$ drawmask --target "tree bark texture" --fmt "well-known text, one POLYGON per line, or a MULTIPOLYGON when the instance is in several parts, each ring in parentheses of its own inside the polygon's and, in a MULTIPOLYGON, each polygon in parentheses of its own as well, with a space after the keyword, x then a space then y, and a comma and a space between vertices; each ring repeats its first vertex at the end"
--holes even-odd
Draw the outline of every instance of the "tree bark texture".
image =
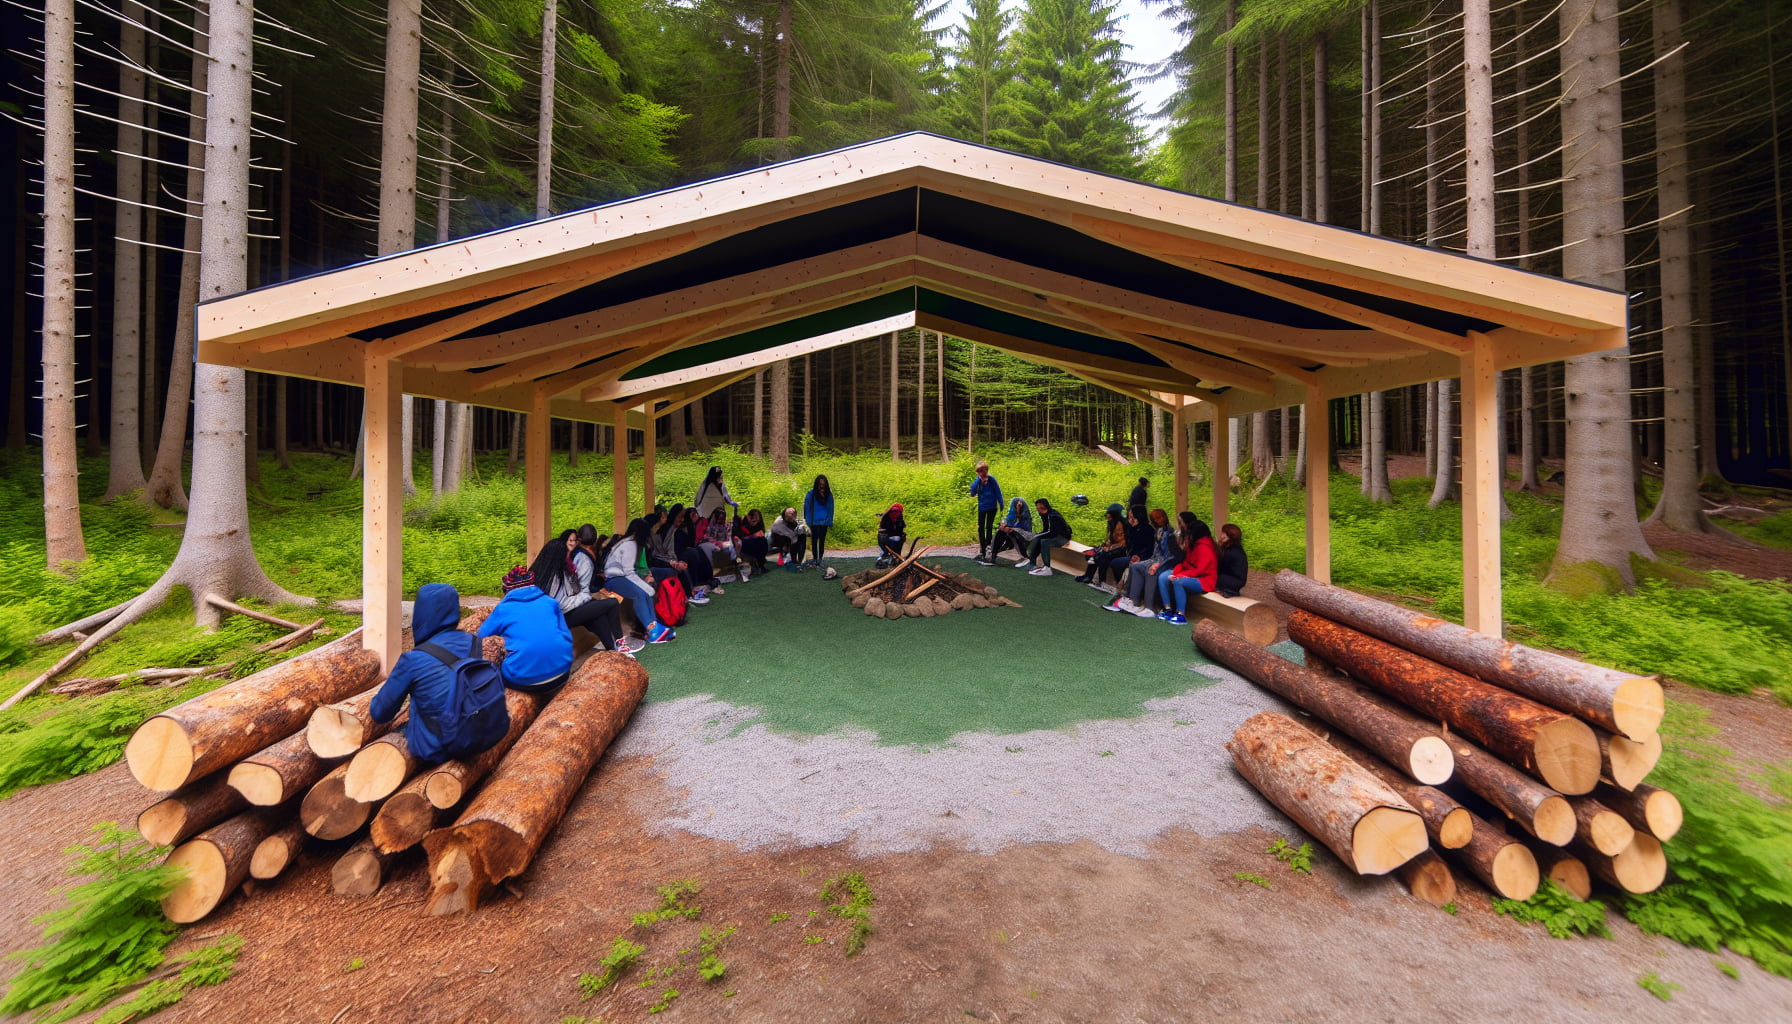
POLYGON ((1436 729, 1405 711, 1365 700, 1348 681, 1316 673, 1270 651, 1264 650, 1209 621, 1196 624, 1194 642, 1203 653, 1360 741, 1372 751, 1423 783, 1438 784, 1447 780, 1453 771, 1453 756, 1436 729))
POLYGON ((334 642, 187 701, 146 721, 133 735, 124 753, 136 780, 151 790, 171 791, 260 750, 272 740, 299 732, 316 704, 334 700, 364 687, 378 673, 378 656, 361 648, 358 630, 334 642))
POLYGON ((53 0, 44 7, 43 232, 42 413, 43 506, 47 565, 53 572, 87 559, 80 514, 76 417, 76 311, 77 307, 75 201, 75 16, 73 0, 53 0))
POLYGON ((1641 783, 1629 791, 1603 784, 1596 792, 1597 799, 1613 811, 1623 816, 1634 829, 1646 833, 1661 842, 1668 842, 1678 833, 1683 821, 1683 809, 1678 799, 1669 791, 1641 783))
POLYGON ((280 828, 284 818, 281 808, 256 808, 237 815, 205 831, 174 850, 165 863, 186 869, 187 875, 162 902, 163 913, 172 921, 183 924, 195 922, 207 916, 248 877, 252 857, 261 842, 280 828))
POLYGON ((1577 719, 1404 650, 1394 645, 1297 608, 1288 618, 1289 639, 1422 715, 1443 722, 1565 794, 1591 793, 1599 778, 1598 744, 1593 729, 1577 719))
POLYGON ((1241 775, 1285 813, 1336 854, 1347 867, 1360 874, 1385 874, 1428 848, 1423 819, 1379 779, 1288 717, 1264 711, 1244 722, 1226 745, 1241 775))
POLYGON ((308 743, 305 731, 300 731, 238 762, 227 775, 228 783, 240 792, 248 803, 257 806, 274 806, 298 796, 308 790, 334 766, 333 760, 319 757, 308 743))
POLYGON ((1455 849, 1466 845, 1472 836, 1473 822, 1470 812, 1447 794, 1429 785, 1419 784, 1367 749, 1340 735, 1326 736, 1330 743, 1373 774, 1403 798, 1424 820, 1427 832, 1433 844, 1441 849, 1455 849))
POLYGON ((646 692, 647 673, 637 662, 623 655, 602 652, 591 656, 541 712, 454 826, 431 833, 425 841, 432 883, 427 910, 432 916, 476 909, 482 896, 492 886, 525 870, 617 733, 621 730, 646 692))
POLYGON ((492 747, 470 758, 446 761, 425 774, 424 792, 432 807, 445 810, 457 806, 499 763, 535 721, 544 703, 539 696, 508 688, 505 697, 510 724, 505 737, 492 747))
POLYGON ((240 792, 228 784, 225 776, 219 774, 199 781, 174 793, 152 805, 139 814, 136 824, 137 830, 145 840, 156 846, 170 846, 178 844, 244 809, 247 805, 240 792))
POLYGON ((1284 601, 1453 668, 1639 741, 1655 734, 1665 708, 1659 680, 1592 665, 1549 652, 1541 651, 1316 581, 1287 569, 1277 574, 1274 593, 1284 601))
POLYGON ((121 8, 119 49, 124 59, 119 64, 120 99, 117 132, 116 198, 111 366, 111 426, 108 438, 109 454, 108 482, 103 501, 141 490, 147 485, 141 457, 140 413, 143 303, 143 250, 140 245, 144 215, 143 103, 146 87, 145 9, 141 3, 127 2, 121 8))
POLYGON ((1396 875, 1414 897, 1441 908, 1455 902, 1458 890, 1453 872, 1434 850, 1427 849, 1395 870, 1396 875))
POLYGON ((1456 778, 1470 790, 1489 802, 1532 835, 1551 845, 1564 846, 1572 840, 1576 828, 1574 813, 1565 797, 1460 737, 1452 737, 1452 750, 1456 759, 1456 778))
POLYGON ((1489 822, 1476 818, 1474 822, 1473 837, 1468 844, 1450 852, 1450 858, 1461 865, 1497 895, 1510 899, 1525 900, 1532 896, 1540 883, 1540 873, 1536 858, 1525 844, 1489 822))

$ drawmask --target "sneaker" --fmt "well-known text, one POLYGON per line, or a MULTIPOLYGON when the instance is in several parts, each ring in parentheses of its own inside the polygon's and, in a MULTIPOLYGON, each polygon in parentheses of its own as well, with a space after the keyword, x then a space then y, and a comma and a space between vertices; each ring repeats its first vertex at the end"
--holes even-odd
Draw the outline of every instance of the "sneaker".
POLYGON ((1094 580, 1085 580, 1084 583, 1090 588, 1105 592, 1111 592, 1104 583, 1094 580))
POLYGON ((1116 600, 1105 604, 1101 606, 1104 610, 1115 612, 1122 612, 1128 610, 1122 606, 1124 599, 1116 599, 1116 600))
POLYGON ((1029 571, 1036 567, 1029 561, 1023 560, 1018 562, 1014 566, 1014 568, 1029 571))
POLYGON ((1155 617, 1160 620, 1168 622, 1174 613, 1166 609, 1156 613, 1155 617))
POLYGON ((656 623, 649 631, 645 641, 650 644, 657 644, 671 641, 675 639, 675 634, 673 630, 662 623, 656 623))
POLYGON ((710 601, 709 597, 698 594, 690 596, 687 600, 689 604, 696 605, 707 605, 710 601))
POLYGON ((1044 576, 1048 577, 1053 575, 1054 571, 1048 566, 1041 566, 1029 570, 1029 575, 1040 576, 1044 576))
POLYGON ((1151 619, 1157 617, 1157 613, 1153 612, 1149 607, 1142 606, 1138 606, 1136 611, 1133 612, 1134 615, 1141 618, 1151 619))
POLYGON ((1188 621, 1185 615, 1181 613, 1171 613, 1164 621, 1174 625, 1186 625, 1188 621))
POLYGON ((698 585, 690 596, 691 599, 706 598, 709 596, 711 588, 707 585, 698 585))
POLYGON ((633 656, 633 654, 644 646, 644 642, 626 637, 618 639, 615 649, 617 653, 633 656))
POLYGON ((744 583, 749 581, 752 570, 747 565, 741 565, 739 573, 740 582, 744 583))
POLYGON ((785 566, 787 572, 801 573, 803 571, 803 567, 802 563, 792 562, 785 566))
POLYGON ((974 559, 974 563, 984 566, 992 566, 995 564, 993 560, 987 557, 980 555, 974 559))

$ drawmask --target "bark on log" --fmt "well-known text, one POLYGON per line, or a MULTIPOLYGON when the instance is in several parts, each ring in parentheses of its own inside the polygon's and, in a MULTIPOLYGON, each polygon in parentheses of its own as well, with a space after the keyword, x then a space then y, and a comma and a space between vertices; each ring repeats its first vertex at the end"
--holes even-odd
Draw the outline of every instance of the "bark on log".
POLYGON ((203 832, 174 850, 165 863, 186 869, 186 876, 162 901, 163 913, 172 921, 186 925, 204 918, 248 877, 253 854, 261 842, 278 829, 286 817, 281 808, 256 808, 240 814, 203 832))
POLYGON ((432 830, 442 824, 448 813, 431 805, 426 794, 431 773, 423 773, 414 778, 384 802, 370 824, 370 838, 375 849, 386 854, 396 853, 417 845, 432 830))
POLYGON ((1289 639, 1318 653, 1330 663, 1425 716, 1448 723, 1454 729, 1565 794, 1591 793, 1599 778, 1599 746, 1594 730, 1579 719, 1456 671, 1384 641, 1299 609, 1288 616, 1289 639))
POLYGON ((431 833, 424 842, 429 857, 431 888, 426 911, 432 915, 474 910, 489 888, 525 870, 605 750, 625 724, 644 695, 648 676, 638 662, 621 654, 601 652, 590 657, 540 713, 534 725, 519 740, 454 826, 431 833))
POLYGON ((339 700, 365 688, 379 671, 379 657, 363 648, 359 629, 334 642, 197 697, 149 719, 138 728, 126 745, 125 756, 133 775, 147 788, 168 792, 225 767, 304 727, 316 705, 339 700))
POLYGON ((1287 569, 1275 577, 1275 595, 1288 603, 1369 634, 1493 684, 1501 686, 1635 740, 1644 741, 1658 729, 1666 706, 1658 678, 1632 675, 1528 647, 1316 581, 1287 569))
POLYGON ((252 853, 250 867, 250 877, 259 880, 268 880, 277 877, 296 860, 307 835, 299 821, 293 820, 261 841, 252 853))
POLYGON ((373 812, 373 805, 350 799, 344 794, 344 782, 349 766, 345 763, 339 765, 311 788, 301 802, 300 819, 303 826, 310 835, 329 840, 344 838, 365 824, 373 812))
POLYGON ((399 790, 421 767, 421 759, 411 752, 403 731, 387 733, 360 750, 349 760, 347 773, 344 780, 344 795, 351 799, 370 804, 382 800, 399 790))
POLYGON ((1589 848, 1581 847, 1576 850, 1593 874, 1610 884, 1626 892, 1637 894, 1652 892, 1665 881, 1667 864, 1661 844, 1652 836, 1638 832, 1629 847, 1612 857, 1589 848))
POLYGON ((1434 850, 1427 849, 1394 870, 1395 874, 1415 897, 1437 907, 1444 907, 1457 899, 1457 886, 1453 872, 1434 850))
POLYGON ((1536 858, 1525 844, 1489 822, 1475 817, 1472 840, 1462 848, 1450 851, 1450 857, 1481 881, 1493 892, 1502 897, 1518 900, 1529 899, 1539 886, 1541 876, 1536 858))
POLYGON ((1597 735, 1600 747, 1602 779, 1620 789, 1629 790, 1637 788, 1659 761, 1663 752, 1663 743, 1658 733, 1639 743, 1625 737, 1598 730, 1597 735))
POLYGON ((1683 809, 1678 799, 1669 791, 1645 784, 1639 784, 1632 790, 1626 791, 1610 785, 1602 785, 1596 792, 1596 797, 1608 807, 1624 817, 1634 829, 1647 833, 1660 842, 1668 842, 1678 833, 1683 821, 1683 809))
POLYGON ((1584 861, 1569 850, 1538 843, 1531 846, 1532 852, 1536 858, 1543 878, 1554 882, 1577 900, 1584 901, 1590 898, 1592 890, 1590 873, 1584 861))
POLYGON ((1271 801, 1336 854, 1345 865, 1360 874, 1384 874, 1422 852, 1428 844, 1423 820, 1401 797, 1366 770, 1289 717, 1264 711, 1243 722, 1226 745, 1240 773, 1271 801))
POLYGON ((1435 846, 1446 849, 1460 848, 1468 843, 1473 833, 1473 816, 1453 798, 1434 787, 1415 783, 1379 757, 1342 736, 1335 735, 1327 738, 1334 746, 1375 775, 1403 798, 1424 819, 1428 835, 1435 846))
POLYGON ((215 776, 196 783, 157 802, 138 815, 137 830, 145 840, 156 846, 176 845, 240 812, 247 806, 241 794, 229 785, 223 776, 215 776))
POLYGON ((311 748, 319 757, 333 759, 350 756, 371 741, 383 735, 396 725, 398 719, 385 723, 373 723, 369 709, 380 688, 375 686, 344 701, 319 707, 311 715, 306 730, 307 740, 311 748))
POLYGON ((1576 814, 1576 841, 1609 856, 1619 854, 1632 843, 1636 831, 1623 816, 1591 797, 1576 797, 1569 800, 1576 814))
POLYGON ((257 806, 272 806, 280 804, 308 790, 332 768, 332 761, 320 757, 313 751, 305 732, 299 732, 248 757, 233 767, 226 777, 229 785, 237 790, 249 804, 257 806))
POLYGON ((333 893, 340 896, 370 896, 377 892, 383 882, 386 868, 393 856, 376 849, 369 838, 363 838, 339 858, 332 867, 331 880, 333 893))
POLYGON ((432 807, 445 810, 456 806, 500 763, 511 748, 532 725, 544 703, 539 696, 508 688, 505 697, 510 725, 504 738, 492 747, 470 758, 446 761, 425 774, 424 792, 432 807))
POLYGON ((1574 813, 1566 798, 1460 737, 1452 737, 1452 748, 1456 758, 1456 778, 1469 789, 1488 801, 1534 836, 1550 845, 1563 846, 1572 840, 1576 828, 1574 813))
POLYGON ((1261 647, 1211 621, 1201 621, 1194 629, 1194 642, 1203 653, 1358 740, 1381 758, 1401 768, 1418 781, 1435 785, 1447 781, 1453 770, 1453 758, 1448 743, 1429 725, 1407 711, 1367 700, 1348 681, 1320 675, 1261 647))

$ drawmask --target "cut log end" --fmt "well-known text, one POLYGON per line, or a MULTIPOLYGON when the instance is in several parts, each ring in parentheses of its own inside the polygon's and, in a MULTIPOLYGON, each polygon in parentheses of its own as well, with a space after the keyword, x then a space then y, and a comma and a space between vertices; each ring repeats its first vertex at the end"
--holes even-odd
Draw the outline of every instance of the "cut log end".
POLYGON ((1403 864, 1428 848, 1429 840, 1422 817, 1410 809, 1391 807, 1378 807, 1368 812, 1357 822, 1353 835, 1352 851, 1355 870, 1362 874, 1377 875, 1384 874, 1403 864))
POLYGON ((1458 849, 1464 847, 1473 839, 1474 827, 1472 814, 1463 808, 1457 807, 1447 814, 1438 830, 1436 840, 1438 845, 1446 849, 1458 849))
POLYGON ((1577 826, 1576 818, 1573 808, 1565 798, 1558 796, 1551 796, 1540 802, 1534 812, 1530 830, 1538 839, 1556 846, 1564 846, 1574 839, 1577 826))
POLYGON ((1598 782, 1600 773, 1600 756, 1597 736, 1588 725, 1574 718, 1563 718, 1537 728, 1533 749, 1539 776, 1552 788, 1567 795, 1578 795, 1591 792, 1598 782))
POLYGON ((438 812, 423 795, 408 787, 384 803, 370 826, 370 838, 375 849, 382 854, 391 854, 416 846, 436 823, 438 812))
POLYGON ((383 883, 387 857, 379 853, 366 843, 358 844, 337 860, 332 869, 332 890, 336 895, 362 897, 375 894, 383 883))
POLYGON ((432 807, 444 810, 454 807, 460 803, 464 793, 464 787, 461 780, 452 772, 438 771, 431 774, 425 786, 425 794, 432 807))
POLYGON ((1536 859, 1529 849, 1520 843, 1509 843, 1494 856, 1491 867, 1492 885, 1497 894, 1506 898, 1520 901, 1530 899, 1540 885, 1541 875, 1536 859))
POLYGON ((233 767, 228 775, 228 784, 239 792, 249 804, 257 806, 272 806, 281 803, 285 797, 285 787, 281 775, 273 767, 244 761, 233 767))
POLYGON ((1417 781, 1429 785, 1439 785, 1449 780, 1454 772, 1454 756, 1447 742, 1439 737, 1425 736, 1413 743, 1406 767, 1410 776, 1417 781))
POLYGON ((369 745, 356 754, 350 764, 344 780, 344 793, 348 798, 365 802, 381 800, 397 791, 406 782, 412 763, 406 748, 390 740, 398 734, 390 734, 386 739, 369 745))
POLYGON ((1453 873, 1434 851, 1428 850, 1397 868, 1396 874, 1415 897, 1437 907, 1444 907, 1457 899, 1457 886, 1453 873))
POLYGON ((228 868, 223 854, 214 844, 196 839, 176 849, 166 861, 166 865, 184 868, 186 876, 162 901, 162 910, 169 920, 179 924, 193 923, 207 916, 228 894, 225 890, 228 879, 228 868))
POLYGON ((1663 749, 1660 734, 1655 734, 1640 743, 1615 735, 1603 738, 1602 747, 1603 758, 1602 771, 1613 784, 1624 790, 1633 790, 1640 785, 1661 758, 1663 749))
POLYGON ((1666 879, 1667 863, 1661 845, 1655 838, 1638 832, 1628 848, 1606 861, 1601 875, 1629 893, 1640 894, 1655 891, 1666 879))
POLYGON ((1615 856, 1631 845, 1636 834, 1635 829, 1620 815, 1612 811, 1601 809, 1588 814, 1585 826, 1585 840, 1595 849, 1609 856, 1615 856))
POLYGON ((1648 832, 1656 839, 1663 842, 1670 840, 1678 833, 1683 822, 1683 808, 1677 797, 1665 790, 1655 789, 1647 795, 1644 805, 1644 817, 1648 832))
POLYGON ((152 790, 166 792, 176 790, 188 781, 194 765, 195 754, 186 730, 169 718, 157 715, 143 723, 133 734, 126 746, 125 757, 130 770, 139 783, 152 790))
POLYGON ((342 775, 334 772, 309 790, 301 803, 300 818, 306 832, 321 839, 331 840, 347 837, 367 822, 372 810, 372 805, 347 798, 342 791, 342 775))
POLYGON ((1636 677, 1620 683, 1617 687, 1612 700, 1613 721, 1620 731, 1633 741, 1644 742, 1657 733, 1665 712, 1665 701, 1662 686, 1656 678, 1636 677))
POLYGON ((307 741, 314 753, 322 758, 331 759, 349 756, 357 751, 366 742, 365 727, 360 716, 339 706, 328 705, 315 709, 307 725, 307 741))
POLYGON ((428 916, 443 916, 475 910, 485 882, 468 851, 457 847, 444 852, 431 866, 431 889, 426 909, 428 916))
POLYGON ((1565 851, 1548 860, 1547 878, 1576 899, 1584 902, 1590 898, 1592 893, 1591 876, 1584 862, 1565 851))
POLYGON ((152 805, 141 813, 137 820, 137 829, 146 841, 156 846, 167 846, 177 841, 176 837, 182 832, 187 821, 187 809, 178 802, 165 800, 152 805))

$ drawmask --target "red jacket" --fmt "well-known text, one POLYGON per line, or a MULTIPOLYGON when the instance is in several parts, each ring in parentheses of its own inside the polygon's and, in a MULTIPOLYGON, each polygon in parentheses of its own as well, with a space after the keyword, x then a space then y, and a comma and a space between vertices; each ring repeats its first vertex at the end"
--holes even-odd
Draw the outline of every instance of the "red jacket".
POLYGON ((1217 587, 1218 559, 1217 549, 1210 538, 1203 537, 1197 540, 1190 548, 1183 561, 1172 567, 1172 578, 1194 577, 1200 579, 1204 592, 1213 593, 1217 587))

